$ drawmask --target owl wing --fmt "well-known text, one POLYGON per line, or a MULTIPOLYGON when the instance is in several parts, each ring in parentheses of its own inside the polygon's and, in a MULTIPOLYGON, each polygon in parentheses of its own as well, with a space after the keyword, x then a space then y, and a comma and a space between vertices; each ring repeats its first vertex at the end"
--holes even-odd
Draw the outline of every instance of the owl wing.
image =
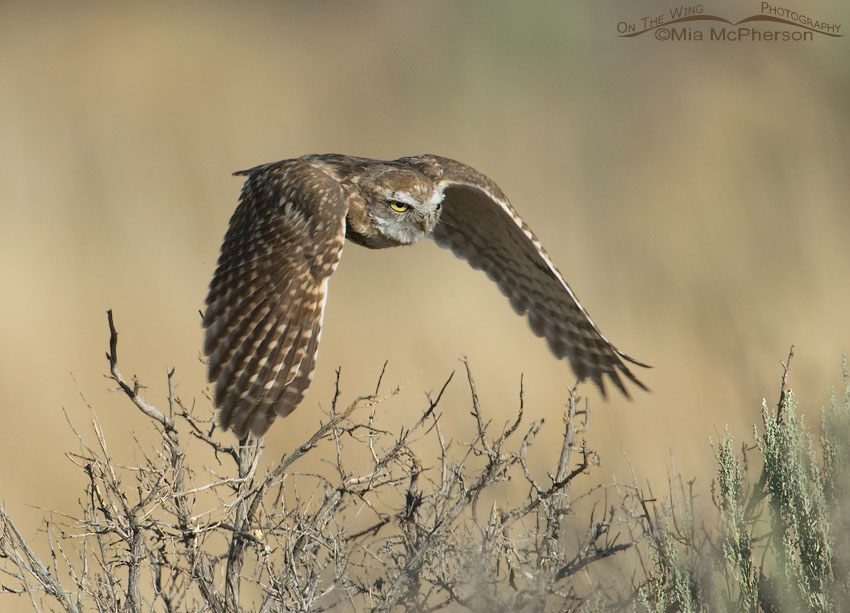
POLYGON ((452 160, 435 156, 420 156, 406 159, 425 174, 435 179, 444 190, 441 216, 431 235, 439 246, 451 249, 457 257, 467 260, 473 268, 483 270, 508 298, 518 314, 527 316, 533 333, 545 338, 553 353, 559 358, 566 357, 580 380, 590 378, 605 396, 604 376, 608 376, 625 396, 630 397, 621 379, 621 374, 642 389, 647 389, 631 372, 625 362, 648 367, 623 353, 611 344, 599 330, 553 263, 536 236, 516 212, 497 185, 487 177, 470 167, 452 160))
POLYGON ((206 329, 204 349, 208 359, 210 381, 215 383, 214 400, 223 429, 231 428, 242 439, 249 431, 259 436, 266 432, 277 415, 285 416, 295 409, 304 396, 312 378, 319 344, 328 280, 339 262, 344 242, 347 201, 339 183, 305 160, 288 160, 236 173, 248 176, 224 240, 216 272, 210 286, 203 324, 206 329))

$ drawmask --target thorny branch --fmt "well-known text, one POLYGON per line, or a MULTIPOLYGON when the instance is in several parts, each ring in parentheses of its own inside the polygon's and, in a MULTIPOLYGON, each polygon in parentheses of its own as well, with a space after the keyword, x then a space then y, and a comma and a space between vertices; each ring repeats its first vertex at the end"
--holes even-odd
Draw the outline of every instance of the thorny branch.
POLYGON ((462 360, 471 397, 472 440, 462 445, 445 438, 439 408, 454 373, 418 412, 413 425, 393 434, 377 426, 376 407, 390 396, 378 396, 388 368, 384 363, 373 395, 357 398, 339 411, 339 371, 329 413, 311 437, 262 471, 263 441, 250 439, 239 444, 219 432, 209 414, 199 416, 176 395, 170 368, 165 412, 144 397, 138 380, 127 381, 118 366, 118 333, 109 310, 108 376, 161 435, 153 449, 136 441, 140 463, 128 466, 125 454, 111 450, 95 416, 92 420, 93 441, 75 430, 81 449, 67 457, 85 473, 87 483, 78 517, 58 516, 45 523, 51 564, 44 564, 0 506, 0 593, 3 598, 27 597, 33 609, 159 611, 193 610, 232 611, 435 609, 451 604, 512 610, 532 604, 535 608, 575 606, 589 590, 570 578, 590 565, 629 547, 612 534, 613 510, 592 515, 578 546, 565 543, 563 526, 572 508, 571 485, 594 465, 597 456, 577 436, 586 430, 588 410, 577 410, 576 390, 570 390, 558 463, 543 484, 534 479, 526 457, 543 420, 522 427, 525 409, 522 382, 515 418, 495 434, 479 400, 469 363, 462 360), (325 459, 330 471, 292 472, 307 457, 325 459), (511 496, 498 495, 493 486, 510 481, 511 496), (486 499, 490 512, 478 511, 486 499))

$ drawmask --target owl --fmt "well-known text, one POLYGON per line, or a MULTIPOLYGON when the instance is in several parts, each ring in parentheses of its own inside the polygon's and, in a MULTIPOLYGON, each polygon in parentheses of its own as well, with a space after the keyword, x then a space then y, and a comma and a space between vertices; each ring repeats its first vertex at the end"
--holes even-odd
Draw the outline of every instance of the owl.
POLYGON ((301 402, 313 378, 330 278, 338 266, 346 240, 371 249, 411 245, 427 236, 488 275, 504 293, 518 314, 527 316, 532 331, 545 339, 556 358, 566 357, 579 380, 591 379, 604 395, 606 377, 628 397, 623 377, 642 389, 647 389, 630 371, 627 363, 647 367, 614 347, 597 328, 536 237, 492 180, 466 164, 431 154, 384 161, 326 153, 285 160, 234 173, 247 177, 228 229, 206 301, 204 347, 221 426, 243 439, 249 432, 261 437, 277 417, 289 415, 301 402))

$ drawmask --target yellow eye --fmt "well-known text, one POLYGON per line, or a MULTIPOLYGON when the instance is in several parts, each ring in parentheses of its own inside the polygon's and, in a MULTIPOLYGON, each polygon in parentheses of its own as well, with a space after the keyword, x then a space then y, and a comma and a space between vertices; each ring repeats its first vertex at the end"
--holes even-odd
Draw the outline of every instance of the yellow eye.
POLYGON ((396 201, 390 201, 390 206, 393 210, 399 212, 403 212, 407 211, 410 207, 408 204, 396 201))

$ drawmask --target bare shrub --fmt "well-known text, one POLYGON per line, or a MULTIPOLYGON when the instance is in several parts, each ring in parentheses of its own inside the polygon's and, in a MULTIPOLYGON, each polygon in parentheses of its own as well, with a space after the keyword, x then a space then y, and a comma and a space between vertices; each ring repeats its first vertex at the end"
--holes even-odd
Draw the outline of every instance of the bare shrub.
MULTIPOLYGON (((598 459, 579 437, 587 425, 587 408, 579 410, 574 389, 565 408, 562 444, 557 461, 543 481, 533 478, 526 459, 543 420, 524 425, 522 390, 514 421, 498 429, 483 415, 469 364, 463 361, 476 436, 466 444, 448 443, 440 426, 440 402, 451 375, 410 426, 395 434, 381 429, 375 409, 382 401, 380 376, 374 393, 339 407, 339 376, 330 411, 312 436, 265 471, 258 469, 264 445, 253 438, 238 444, 217 435, 211 409, 197 411, 176 396, 170 371, 164 411, 143 396, 140 382, 126 379, 118 368, 117 333, 109 312, 109 377, 159 433, 159 443, 151 449, 137 442, 137 455, 145 460, 130 466, 126 451, 111 449, 95 417, 89 434, 76 431, 80 450, 67 455, 86 476, 87 484, 78 517, 49 516, 44 522, 51 557, 42 561, 0 507, 0 582, 5 599, 28 598, 34 610, 163 611, 204 611, 433 610, 449 606, 480 610, 557 610, 581 608, 589 591, 573 579, 598 561, 631 547, 614 532, 615 508, 594 509, 582 520, 587 529, 578 546, 567 546, 563 525, 577 497, 573 485, 598 459), (524 483, 527 494, 500 506, 492 503, 494 488, 507 481, 524 483), (306 455, 322 457, 330 468, 325 474, 295 472, 306 455), (200 458, 213 458, 212 466, 202 466, 200 458)), ((612 603, 610 597, 596 593, 593 606, 612 603)))

